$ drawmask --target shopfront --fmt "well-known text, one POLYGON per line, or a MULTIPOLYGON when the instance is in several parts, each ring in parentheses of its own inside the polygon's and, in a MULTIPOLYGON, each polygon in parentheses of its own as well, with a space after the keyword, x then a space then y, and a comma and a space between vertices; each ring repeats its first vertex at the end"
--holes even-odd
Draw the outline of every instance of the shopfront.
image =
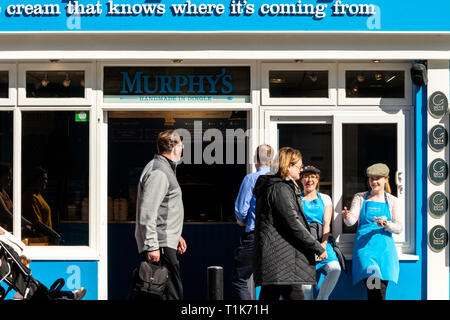
MULTIPOLYGON (((349 206, 354 193, 366 190, 365 167, 376 162, 384 162, 390 167, 392 192, 401 201, 403 232, 394 236, 400 260, 400 279, 398 285, 389 285, 387 299, 449 299, 449 261, 446 243, 436 246, 442 237, 428 238, 434 226, 448 230, 448 213, 435 196, 439 191, 444 202, 449 195, 446 168, 448 158, 447 145, 439 145, 448 129, 448 115, 444 106, 449 93, 450 28, 441 12, 450 9, 446 1, 439 2, 440 9, 431 14, 382 0, 365 1, 365 5, 350 1, 309 1, 287 6, 285 0, 267 3, 234 1, 204 1, 204 5, 173 0, 163 2, 127 1, 128 6, 111 1, 76 2, 40 1, 41 7, 21 5, 18 1, 3 8, 0 19, 3 23, 0 32, 0 162, 12 169, 12 183, 1 185, 12 200, 12 217, 4 215, 0 223, 27 244, 32 260, 31 267, 36 278, 48 285, 58 278, 65 278, 67 290, 83 286, 89 290, 85 299, 128 299, 131 273, 138 260, 134 229, 137 181, 143 168, 156 152, 155 140, 157 133, 168 128, 179 129, 183 136, 183 158, 177 169, 185 210, 184 236, 189 250, 180 258, 186 300, 203 300, 207 298, 207 266, 223 265, 225 299, 231 299, 231 274, 234 252, 243 231, 234 221, 234 203, 243 177, 254 170, 253 152, 260 143, 267 143, 276 149, 289 145, 301 150, 304 162, 322 169, 321 191, 332 196, 334 209, 332 232, 345 253, 350 268, 355 229, 344 226, 340 212, 344 206, 349 206), (42 194, 51 211, 44 223, 55 232, 26 228, 28 194, 42 171, 38 166, 46 170, 47 182, 42 194), (422 87, 412 81, 411 68, 418 63, 427 65, 428 83, 422 87), (429 143, 429 130, 435 126, 439 129, 429 143), (418 26, 409 20, 419 19, 423 22, 418 26)), ((365 299, 365 288, 351 285, 351 273, 343 273, 330 299, 365 299)))

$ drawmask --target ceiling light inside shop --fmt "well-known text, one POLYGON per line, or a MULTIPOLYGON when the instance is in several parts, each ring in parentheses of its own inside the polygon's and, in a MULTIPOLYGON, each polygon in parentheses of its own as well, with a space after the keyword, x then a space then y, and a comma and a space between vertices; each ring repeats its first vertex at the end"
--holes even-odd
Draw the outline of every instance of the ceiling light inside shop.
POLYGON ((63 86, 65 87, 69 87, 71 83, 71 81, 69 77, 68 73, 66 73, 66 77, 63 81, 63 86))
POLYGON ((375 76, 375 80, 378 81, 382 80, 383 79, 383 75, 380 73, 376 73, 375 76))
POLYGON ((46 87, 50 82, 48 79, 47 73, 46 72, 44 79, 41 80, 41 85, 44 87, 46 87))
POLYGON ((310 74, 309 77, 309 79, 312 80, 310 81, 314 83, 317 82, 318 78, 317 74, 313 73, 314 74, 310 74))
POLYGON ((361 83, 365 81, 365 77, 362 75, 357 75, 357 78, 356 78, 359 83, 361 83))
POLYGON ((270 78, 270 83, 274 84, 278 84, 285 83, 285 82, 284 78, 280 78, 282 77, 278 78, 270 78))

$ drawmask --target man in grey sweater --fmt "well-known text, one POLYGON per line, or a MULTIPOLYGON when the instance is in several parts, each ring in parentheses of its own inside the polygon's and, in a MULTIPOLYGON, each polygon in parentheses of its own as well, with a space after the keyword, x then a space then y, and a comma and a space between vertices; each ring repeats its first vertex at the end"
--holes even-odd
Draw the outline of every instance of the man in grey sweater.
POLYGON ((144 168, 139 181, 137 197, 136 222, 135 235, 139 252, 144 260, 161 263, 168 268, 169 276, 163 299, 170 300, 179 300, 183 298, 183 291, 179 264, 176 253, 183 254, 187 248, 185 240, 181 236, 184 217, 184 212, 182 200, 182 193, 176 177, 176 166, 181 157, 183 146, 179 135, 173 130, 166 130, 158 135, 157 143, 158 153, 144 168))

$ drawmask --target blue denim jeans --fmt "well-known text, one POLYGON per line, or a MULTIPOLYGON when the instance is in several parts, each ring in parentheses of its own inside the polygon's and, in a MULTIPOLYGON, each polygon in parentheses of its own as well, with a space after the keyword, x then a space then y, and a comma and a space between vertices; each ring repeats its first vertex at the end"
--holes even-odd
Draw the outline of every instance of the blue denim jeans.
POLYGON ((253 259, 254 237, 254 232, 245 233, 241 238, 240 244, 235 251, 234 265, 232 277, 232 284, 233 298, 241 300, 252 300, 251 295, 248 288, 248 281, 251 276, 253 272, 253 259))

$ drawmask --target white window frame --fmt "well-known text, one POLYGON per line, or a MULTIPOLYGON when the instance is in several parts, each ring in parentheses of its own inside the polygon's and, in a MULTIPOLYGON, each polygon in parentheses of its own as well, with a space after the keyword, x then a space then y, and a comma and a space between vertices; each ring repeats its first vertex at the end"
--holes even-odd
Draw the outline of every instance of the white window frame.
POLYGON ((101 94, 97 96, 97 104, 102 108, 112 111, 116 109, 123 110, 139 110, 143 111, 158 110, 165 110, 169 108, 172 110, 182 110, 186 109, 195 110, 214 110, 219 109, 223 110, 230 109, 242 109, 249 110, 255 105, 259 103, 258 95, 259 91, 256 72, 256 63, 252 61, 241 61, 237 60, 233 61, 219 60, 195 61, 184 61, 180 64, 167 63, 167 59, 161 62, 155 61, 149 62, 148 60, 143 62, 135 61, 127 63, 123 61, 114 62, 98 62, 97 73, 102 76, 98 78, 98 86, 101 90, 101 94), (232 67, 237 67, 241 66, 250 68, 250 101, 247 103, 212 103, 208 104, 196 103, 178 103, 174 104, 166 103, 149 103, 145 104, 127 103, 105 103, 103 99, 104 93, 104 68, 107 67, 200 67, 219 67, 217 66, 232 67))
POLYGON ((415 177, 414 163, 405 160, 414 158, 414 129, 411 124, 408 129, 406 124, 411 122, 414 116, 412 108, 406 107, 387 107, 382 110, 372 107, 361 115, 356 115, 358 108, 354 108, 342 110, 318 110, 311 107, 300 110, 294 108, 277 110, 273 107, 264 107, 263 116, 261 123, 266 129, 261 138, 266 143, 270 143, 277 151, 278 145, 278 136, 277 127, 278 123, 305 124, 332 124, 332 180, 333 192, 332 196, 334 208, 333 223, 333 233, 348 260, 352 258, 352 251, 355 234, 342 234, 343 222, 341 217, 343 188, 342 183, 342 156, 341 152, 343 144, 342 125, 350 123, 397 123, 398 141, 397 153, 398 169, 406 179, 404 183, 404 194, 399 197, 403 204, 402 216, 403 230, 401 234, 394 236, 400 260, 417 260, 418 256, 415 253, 415 206, 414 201, 405 201, 405 199, 414 199, 414 189, 415 177))
POLYGON ((412 83, 411 80, 410 69, 412 65, 409 63, 344 63, 338 65, 338 104, 346 106, 408 106, 412 105, 413 99, 412 83), (405 77, 404 98, 346 98, 346 85, 345 80, 346 71, 353 71, 351 70, 374 71, 404 71, 405 77))
POLYGON ((261 67, 262 84, 261 91, 261 99, 263 105, 299 105, 303 106, 320 105, 332 106, 336 105, 337 100, 336 85, 337 87, 336 72, 336 63, 263 63, 261 67), (328 98, 274 98, 270 97, 269 71, 328 71, 328 98))
POLYGON ((17 80, 16 76, 16 64, 0 64, 0 71, 8 71, 8 87, 9 85, 8 94, 8 98, 0 98, 0 106, 15 106, 17 101, 16 84, 17 80))
POLYGON ((18 71, 18 106, 57 106, 66 105, 89 106, 93 104, 93 94, 92 89, 95 83, 94 78, 94 72, 95 68, 93 63, 51 63, 47 64, 37 63, 30 63, 26 64, 19 64, 18 71), (27 98, 26 93, 26 71, 84 71, 85 75, 85 98, 68 98, 64 97, 52 98, 27 98))
MULTIPOLYGON (((98 155, 97 144, 97 116, 95 108, 92 104, 87 104, 93 102, 93 92, 83 99, 63 98, 39 99, 39 101, 32 101, 37 99, 21 99, 19 94, 19 105, 16 109, 14 115, 14 162, 13 191, 14 199, 21 199, 22 187, 22 114, 25 112, 37 112, 89 111, 89 214, 88 225, 89 243, 85 246, 66 246, 62 245, 50 246, 27 246, 27 255, 33 260, 77 260, 96 261, 100 260, 100 238, 99 234, 100 218, 97 213, 96 178, 96 163, 98 155)), ((86 93, 94 90, 95 84, 94 64, 64 64, 63 68, 58 64, 46 64, 18 64, 19 71, 20 69, 19 90, 22 89, 22 95, 25 94, 25 87, 20 85, 24 83, 26 72, 27 70, 31 71, 52 70, 56 71, 63 70, 76 70, 85 71, 86 93)), ((14 235, 21 239, 21 214, 14 214, 14 235)), ((21 212, 21 201, 13 201, 13 212, 21 212)))

